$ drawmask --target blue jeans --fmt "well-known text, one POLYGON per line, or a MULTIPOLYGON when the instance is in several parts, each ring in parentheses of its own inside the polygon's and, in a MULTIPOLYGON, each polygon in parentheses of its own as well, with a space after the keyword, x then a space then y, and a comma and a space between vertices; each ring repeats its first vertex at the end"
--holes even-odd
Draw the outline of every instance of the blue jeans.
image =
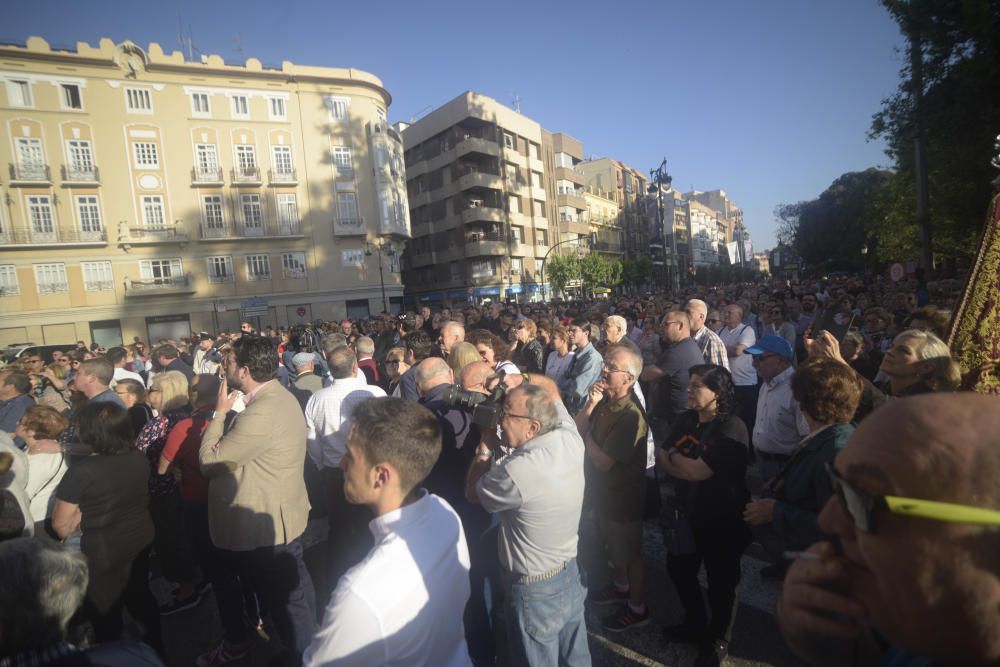
POLYGON ((506 623, 511 665, 579 667, 591 665, 584 614, 584 603, 587 592, 575 559, 571 559, 563 571, 551 578, 541 582, 527 583, 511 582, 507 602, 507 616, 506 623))

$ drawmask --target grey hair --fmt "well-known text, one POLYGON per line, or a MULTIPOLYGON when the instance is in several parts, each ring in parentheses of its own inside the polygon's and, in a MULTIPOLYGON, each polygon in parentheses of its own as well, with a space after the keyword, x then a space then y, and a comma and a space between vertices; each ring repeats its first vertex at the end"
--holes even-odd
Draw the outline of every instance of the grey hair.
POLYGON ((418 388, 422 391, 432 380, 442 378, 450 382, 452 378, 450 366, 443 359, 436 357, 431 357, 422 361, 417 365, 415 373, 415 381, 418 388))
POLYGON ((334 379, 344 379, 354 377, 354 368, 357 362, 357 358, 354 352, 346 345, 341 345, 334 349, 328 356, 328 361, 331 377, 334 379))
POLYGON ((612 353, 607 356, 625 360, 625 366, 622 370, 627 371, 633 378, 633 383, 637 381, 643 369, 643 361, 641 356, 637 354, 629 348, 625 346, 621 346, 614 349, 612 353))
POLYGON ((464 336, 465 330, 465 326, 462 322, 454 320, 449 320, 441 324, 441 332, 443 333, 451 328, 457 328, 461 330, 464 336))
POLYGON ((615 325, 618 329, 624 333, 627 332, 627 323, 624 317, 617 315, 611 315, 606 318, 606 322, 615 325))
POLYGON ((19 538, 0 543, 0 629, 0 655, 13 655, 27 650, 44 648, 65 640, 69 621, 83 601, 88 583, 88 570, 86 558, 81 552, 68 549, 60 545, 47 544, 33 538, 19 538))
POLYGON ((690 309, 694 312, 697 312, 707 316, 708 312, 708 307, 705 301, 698 299, 690 299, 687 303, 685 309, 690 309))
POLYGON ((374 342, 370 337, 365 336, 357 338, 355 345, 357 352, 360 354, 370 355, 374 353, 374 342))
POLYGON ((515 390, 526 394, 525 405, 527 416, 538 421, 540 425, 540 435, 553 430, 559 426, 559 414, 551 397, 540 386, 532 384, 522 384, 515 390))
POLYGON ((336 333, 332 333, 325 336, 322 341, 322 349, 325 356, 329 359, 334 350, 347 344, 347 338, 342 334, 336 333))

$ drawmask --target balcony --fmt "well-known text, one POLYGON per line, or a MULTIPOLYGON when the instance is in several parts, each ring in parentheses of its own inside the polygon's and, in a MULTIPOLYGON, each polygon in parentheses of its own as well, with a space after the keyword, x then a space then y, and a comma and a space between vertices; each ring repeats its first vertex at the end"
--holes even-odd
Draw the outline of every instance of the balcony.
POLYGON ((259 167, 240 167, 231 170, 231 175, 232 183, 237 186, 246 185, 250 186, 255 185, 261 185, 261 175, 259 167))
POLYGON ((461 211, 461 219, 463 224, 480 221, 495 222, 503 222, 505 219, 504 211, 500 208, 496 208, 487 206, 474 206, 461 211))
POLYGON ((119 225, 118 243, 124 245, 142 245, 164 243, 187 243, 189 239, 187 232, 182 228, 179 221, 175 221, 172 225, 165 224, 161 225, 133 225, 123 222, 119 225))
POLYGON ((583 197, 583 191, 568 191, 564 190, 557 193, 557 205, 571 207, 580 210, 587 210, 587 205, 586 201, 583 197))
POLYGON ((294 185, 298 183, 297 172, 294 168, 290 170, 268 170, 268 180, 271 185, 294 185))
POLYGON ((457 156, 461 157, 468 154, 473 153, 488 155, 492 157, 499 157, 499 147, 497 143, 487 139, 469 136, 456 144, 455 149, 457 156))
POLYGON ((581 186, 585 186, 585 179, 582 171, 576 168, 568 167, 556 167, 555 172, 555 178, 558 180, 567 180, 581 186))
POLYGON ((139 280, 125 280, 125 298, 166 295, 191 294, 195 292, 193 281, 189 275, 168 277, 139 280))
POLYGON ((96 186, 100 185, 99 169, 93 165, 64 165, 61 169, 61 178, 64 186, 96 186))
POLYGON ((484 255, 507 255, 507 244, 502 235, 484 234, 477 235, 471 235, 467 238, 465 246, 466 256, 470 257, 484 255))
POLYGON ((623 247, 620 243, 616 243, 605 241, 599 241, 594 244, 594 249, 600 252, 611 254, 621 254, 625 251, 623 247))
POLYGON ((191 170, 191 175, 192 185, 196 187, 201 186, 211 186, 218 187, 224 185, 223 170, 220 168, 206 168, 196 167, 191 170))
POLYGON ((333 221, 333 233, 335 237, 354 236, 364 236, 366 232, 365 222, 363 218, 339 218, 333 221))
POLYGON ((502 189, 503 178, 497 174, 493 174, 484 172, 468 172, 458 178, 458 186, 459 190, 466 190, 476 188, 487 188, 499 190, 502 189))
POLYGON ((10 163, 9 167, 10 177, 10 185, 14 186, 25 185, 44 185, 51 184, 51 175, 49 166, 46 164, 28 164, 10 163))
POLYGON ((104 229, 88 231, 83 231, 76 229, 67 229, 54 227, 50 230, 44 231, 21 229, 0 229, 0 246, 10 246, 24 248, 39 246, 102 246, 107 244, 107 235, 104 229))
POLYGON ((220 225, 214 224, 210 225, 203 223, 200 227, 200 240, 204 241, 217 240, 235 240, 273 238, 302 237, 303 233, 301 221, 262 221, 258 224, 250 225, 240 222, 234 224, 226 223, 220 225))

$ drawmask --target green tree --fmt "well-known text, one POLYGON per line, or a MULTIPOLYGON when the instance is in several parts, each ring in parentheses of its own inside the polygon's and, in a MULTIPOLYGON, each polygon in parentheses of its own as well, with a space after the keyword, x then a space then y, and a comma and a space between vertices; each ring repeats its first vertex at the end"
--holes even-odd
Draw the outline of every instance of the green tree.
MULTIPOLYGON (((923 123, 927 140, 928 189, 934 252, 953 257, 973 252, 990 197, 990 182, 994 175, 989 164, 993 142, 1000 125, 1000 3, 995 0, 880 0, 906 37, 919 48, 919 76, 923 97, 923 123)), ((899 88, 873 117, 870 137, 885 139, 896 170, 891 182, 880 194, 878 205, 884 221, 877 231, 880 255, 893 259, 915 258, 918 234, 915 218, 915 161, 914 140, 918 125, 913 93, 915 79, 910 57, 904 59, 899 88)))
POLYGON ((584 289, 590 291, 598 287, 606 286, 609 278, 611 269, 610 264, 605 258, 598 253, 592 252, 585 255, 579 262, 579 266, 580 274, 584 289))
POLYGON ((560 293, 564 291, 567 282, 578 278, 580 274, 579 262, 575 253, 573 254, 554 254, 549 256, 545 263, 545 274, 547 281, 556 293, 560 293))

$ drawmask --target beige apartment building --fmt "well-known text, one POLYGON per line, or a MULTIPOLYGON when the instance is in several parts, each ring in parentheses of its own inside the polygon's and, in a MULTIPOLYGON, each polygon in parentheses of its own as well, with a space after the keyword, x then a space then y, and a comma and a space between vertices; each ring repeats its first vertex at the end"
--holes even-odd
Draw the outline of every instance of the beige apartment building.
POLYGON ((397 308, 403 294, 397 263, 410 229, 401 136, 384 121, 391 98, 377 77, 359 70, 295 65, 266 66, 254 58, 235 66, 212 54, 190 63, 180 53, 103 39, 96 47, 80 42, 73 51, 52 49, 42 38, 31 37, 25 45, 0 45, 0 162, 9 166, 0 174, 0 344, 96 341, 105 345, 186 335, 189 331, 235 329, 244 318, 261 327, 381 312, 384 299, 397 308))
POLYGON ((593 250, 601 254, 606 259, 610 261, 621 260, 624 254, 624 231, 621 225, 621 209, 617 202, 608 194, 585 191, 582 196, 587 206, 585 218, 590 233, 596 241, 593 246, 593 250))
MULTIPOLYGON (((539 124, 488 97, 469 90, 403 129, 413 236, 404 255, 403 274, 408 297, 421 304, 451 304, 503 300, 538 300, 542 298, 542 263, 561 230, 554 219, 556 210, 553 171, 554 150, 568 147, 572 138, 546 133, 539 124)), ((566 230, 586 234, 586 223, 578 222, 574 228, 565 222, 566 230)), ((587 209, 580 196, 579 210, 587 209)))
POLYGON ((621 213, 620 218, 625 240, 625 257, 632 259, 641 256, 650 256, 652 239, 646 215, 646 195, 648 180, 641 172, 617 160, 605 157, 581 162, 577 167, 582 171, 586 188, 592 191, 606 194, 619 206, 621 213))

